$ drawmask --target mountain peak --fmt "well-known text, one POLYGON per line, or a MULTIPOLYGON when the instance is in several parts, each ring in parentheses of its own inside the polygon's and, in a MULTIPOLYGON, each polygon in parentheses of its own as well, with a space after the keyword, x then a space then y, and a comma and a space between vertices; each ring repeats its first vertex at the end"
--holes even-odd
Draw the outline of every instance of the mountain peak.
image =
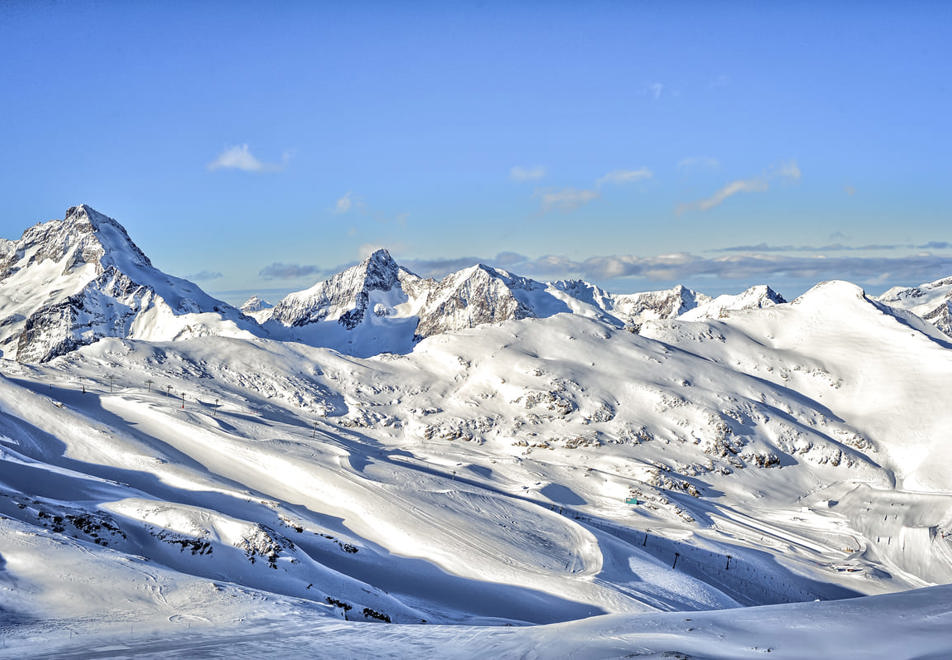
POLYGON ((354 268, 361 273, 365 273, 371 282, 377 279, 381 279, 388 283, 386 289, 395 277, 400 268, 399 264, 395 261, 387 249, 381 248, 374 251, 366 257, 354 268))
POLYGON ((40 223, 27 229, 19 240, 4 243, 0 263, 0 299, 8 301, 0 315, 0 352, 24 362, 43 362, 104 337, 124 337, 162 341, 205 334, 242 334, 241 324, 251 326, 235 309, 209 296, 193 284, 158 271, 130 237, 120 223, 85 204, 68 208, 64 219, 40 223))
POLYGON ((69 207, 66 212, 64 218, 64 222, 68 222, 79 223, 86 222, 95 227, 105 224, 118 225, 117 221, 97 211, 86 203, 69 207))
POLYGON ((396 263, 387 249, 383 248, 380 248, 375 250, 360 263, 365 264, 375 263, 380 264, 394 264, 396 263))
POLYGON ((64 219, 60 224, 57 240, 66 246, 72 243, 77 243, 81 246, 82 262, 98 262, 103 269, 113 266, 126 271, 130 265, 141 267, 152 267, 151 261, 131 239, 123 226, 116 220, 97 211, 87 204, 81 204, 67 209, 64 219))
POLYGON ((8 249, 4 263, 0 264, 0 271, 7 271, 46 261, 63 262, 64 273, 72 272, 89 264, 94 265, 97 272, 101 273, 112 266, 121 271, 152 266, 150 260, 134 243, 121 225, 115 220, 96 211, 85 204, 68 208, 64 220, 53 220, 37 224, 27 229, 19 240, 15 242, 16 248, 13 253, 8 249))

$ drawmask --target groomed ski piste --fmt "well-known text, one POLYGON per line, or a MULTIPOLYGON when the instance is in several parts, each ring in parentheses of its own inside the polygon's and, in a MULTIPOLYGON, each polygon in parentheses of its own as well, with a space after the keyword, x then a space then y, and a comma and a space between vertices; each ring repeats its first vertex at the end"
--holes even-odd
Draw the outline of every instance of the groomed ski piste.
MULTIPOLYGON (((691 298, 692 308, 657 312, 673 294, 654 295, 651 314, 620 319, 620 305, 574 294, 563 310, 539 297, 590 288, 533 284, 496 271, 487 290, 513 297, 526 311, 458 327, 473 272, 448 280, 414 308, 411 288, 365 291, 352 302, 320 290, 339 310, 312 316, 324 326, 270 330, 222 303, 220 324, 201 305, 174 312, 166 342, 157 303, 122 307, 160 319, 84 343, 81 329, 106 325, 83 316, 70 327, 77 344, 44 361, 0 360, 0 654, 4 657, 222 656, 439 657, 831 657, 940 658, 952 655, 952 444, 948 383, 952 381, 952 339, 925 319, 870 297, 849 282, 824 282, 789 304, 763 291, 715 299, 691 298), (407 342, 406 325, 429 304, 431 333, 407 342), (372 310, 348 328, 334 319, 341 310, 372 310), (367 353, 388 332, 394 352, 367 353), (308 345, 307 336, 336 337, 334 346, 308 345)), ((51 314, 27 310, 22 300, 7 327, 51 314)), ((47 355, 51 329, 26 324, 47 355)))

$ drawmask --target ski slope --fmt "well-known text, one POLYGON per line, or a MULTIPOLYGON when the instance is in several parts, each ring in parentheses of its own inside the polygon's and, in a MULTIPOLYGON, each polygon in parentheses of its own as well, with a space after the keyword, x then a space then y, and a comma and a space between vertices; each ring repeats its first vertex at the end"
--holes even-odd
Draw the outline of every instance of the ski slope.
MULTIPOLYGON (((583 282, 541 283, 478 265, 437 281, 418 278, 381 253, 277 305, 252 300, 246 316, 153 269, 117 223, 84 206, 66 221, 41 224, 2 248, 10 272, 0 288, 16 298, 17 282, 33 283, 6 324, 5 346, 44 346, 42 361, 0 359, 0 656, 257 655, 267 651, 358 657, 373 655, 612 657, 629 654, 716 657, 812 657, 861 651, 864 657, 941 657, 952 654, 947 584, 952 583, 951 411, 945 394, 952 379, 952 343, 941 327, 888 303, 922 298, 914 291, 873 299, 847 282, 824 282, 789 304, 767 286, 713 299, 683 288, 618 297, 583 282), (131 326, 96 320, 87 336, 81 314, 64 325, 39 323, 65 310, 88 312, 101 295, 131 326), (115 292, 97 278, 110 267, 116 277, 137 273, 138 289, 115 292), (177 294, 170 324, 151 324, 164 305, 177 294)), ((928 288, 931 306, 946 290, 928 288)))
MULTIPOLYGON (((3 509, 4 602, 10 643, 24 643, 38 626, 116 636, 160 651, 171 627, 196 624, 211 645, 228 644, 240 619, 299 618, 337 626, 384 617, 397 624, 481 626, 473 640, 503 624, 579 626, 577 635, 603 639, 596 622, 668 612, 702 612, 878 594, 949 582, 951 498, 912 444, 925 425, 948 423, 932 389, 952 365, 935 333, 883 311, 843 284, 825 288, 833 299, 747 311, 717 321, 648 323, 640 336, 575 314, 510 322, 427 338, 409 354, 360 358, 289 342, 210 337, 165 344, 106 338, 40 367, 4 361, 0 382, 3 509), (857 334, 840 339, 854 348, 870 343, 865 359, 837 361, 833 338, 815 318, 827 304, 852 317, 857 334), (885 360, 917 359, 922 368, 899 383, 874 388, 878 371, 897 367, 872 363, 876 342, 892 347, 885 360), (932 416, 890 425, 885 402, 903 394, 903 409, 932 416), (95 600, 79 597, 95 584, 108 584, 95 600), (230 607, 196 604, 228 598, 230 607), (122 612, 130 633, 113 620, 122 612)), ((410 633, 406 649, 442 640, 461 655, 473 649, 450 633, 410 633)), ((546 639, 525 631, 497 642, 545 649, 546 639)), ((711 616, 707 636, 735 619, 711 616)))

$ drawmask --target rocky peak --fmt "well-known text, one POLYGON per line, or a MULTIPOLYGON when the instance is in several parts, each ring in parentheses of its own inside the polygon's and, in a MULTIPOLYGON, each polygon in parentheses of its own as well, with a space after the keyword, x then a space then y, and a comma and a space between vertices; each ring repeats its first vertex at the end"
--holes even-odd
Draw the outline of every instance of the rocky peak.
POLYGON ((209 296, 194 284, 158 271, 117 221, 84 204, 68 208, 64 219, 44 222, 27 229, 19 240, 0 243, 0 299, 7 301, 0 313, 0 348, 5 356, 28 362, 43 362, 104 337, 121 337, 164 340, 207 334, 242 334, 242 326, 253 327, 237 310, 209 296))
POLYGON ((389 290, 397 283, 399 274, 400 268, 386 249, 378 249, 354 267, 363 277, 365 290, 389 290))
POLYGON ((123 271, 129 267, 152 267, 149 259, 133 242, 124 229, 117 221, 96 211, 86 204, 68 208, 64 220, 54 220, 38 224, 26 230, 20 240, 13 243, 12 249, 7 249, 0 264, 0 274, 8 274, 12 271, 45 261, 64 262, 64 274, 93 263, 99 275, 111 266, 123 271))
POLYGON ((636 329, 643 322, 649 320, 674 318, 695 308, 699 305, 708 302, 711 298, 687 288, 682 285, 678 285, 670 289, 619 295, 614 296, 614 307, 616 314, 636 329))
POLYGON ((526 278, 513 275, 505 271, 481 264, 460 271, 448 275, 429 291, 415 333, 418 338, 453 330, 472 327, 481 324, 534 317, 532 307, 516 293, 543 289, 544 285, 526 278))
POLYGON ((245 313, 256 312, 272 308, 274 307, 270 302, 258 296, 253 296, 241 305, 240 310, 245 313))
POLYGON ((415 277, 396 263, 386 249, 378 249, 358 264, 314 285, 309 289, 291 294, 278 303, 271 318, 285 326, 299 327, 326 320, 336 320, 347 329, 352 329, 363 321, 373 291, 389 291, 400 285, 401 277, 415 277))

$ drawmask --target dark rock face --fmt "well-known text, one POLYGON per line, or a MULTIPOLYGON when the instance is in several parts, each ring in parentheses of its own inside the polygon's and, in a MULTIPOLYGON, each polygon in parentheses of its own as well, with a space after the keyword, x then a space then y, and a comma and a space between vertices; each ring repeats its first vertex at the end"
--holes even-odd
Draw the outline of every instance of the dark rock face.
POLYGON ((64 302, 43 308, 26 319, 24 328, 17 343, 17 359, 22 362, 38 363, 47 361, 76 349, 81 345, 72 335, 72 328, 81 311, 81 300, 72 297, 64 302))
POLYGON ((923 318, 931 323, 947 335, 952 336, 952 295, 940 305, 930 312, 924 315, 923 318))
POLYGON ((70 296, 64 301, 43 307, 26 319, 25 325, 17 344, 17 359, 22 362, 38 363, 47 361, 95 341, 104 336, 126 336, 133 320, 142 307, 143 300, 151 291, 146 287, 133 282, 111 265, 98 277, 77 294, 70 296))

